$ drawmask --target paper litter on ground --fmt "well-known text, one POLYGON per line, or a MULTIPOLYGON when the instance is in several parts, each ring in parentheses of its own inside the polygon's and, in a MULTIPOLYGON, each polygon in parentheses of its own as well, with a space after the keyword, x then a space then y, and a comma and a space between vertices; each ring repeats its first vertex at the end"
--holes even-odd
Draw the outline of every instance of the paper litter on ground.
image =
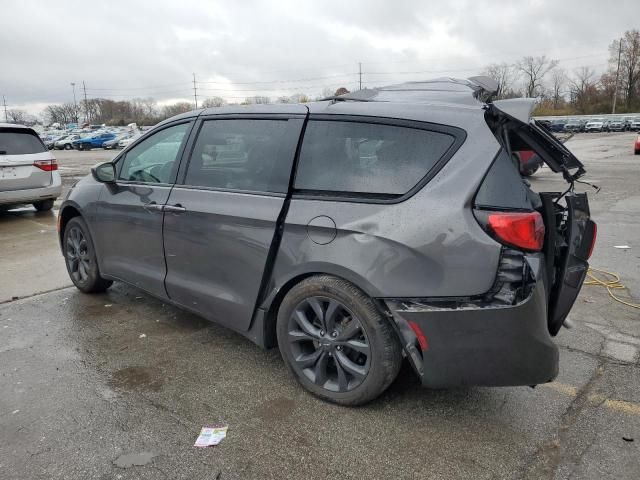
POLYGON ((217 445, 226 437, 228 426, 216 425, 210 425, 202 428, 200 433, 194 445, 196 447, 206 447, 210 446, 217 445))
POLYGON ((619 249, 630 249, 631 247, 627 245, 616 245, 618 246, 614 246, 614 248, 619 249))

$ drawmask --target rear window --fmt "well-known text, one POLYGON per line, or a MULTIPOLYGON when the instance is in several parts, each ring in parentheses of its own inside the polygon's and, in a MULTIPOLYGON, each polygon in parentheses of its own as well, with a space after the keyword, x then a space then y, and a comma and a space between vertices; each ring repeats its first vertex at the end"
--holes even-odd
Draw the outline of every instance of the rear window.
POLYGON ((453 145, 456 137, 445 133, 392 125, 344 121, 310 121, 305 132, 295 183, 295 189, 363 194, 403 195, 420 182, 453 145))
POLYGON ((41 153, 47 151, 46 147, 35 133, 28 130, 21 131, 16 129, 0 129, 0 154, 15 155, 41 153))

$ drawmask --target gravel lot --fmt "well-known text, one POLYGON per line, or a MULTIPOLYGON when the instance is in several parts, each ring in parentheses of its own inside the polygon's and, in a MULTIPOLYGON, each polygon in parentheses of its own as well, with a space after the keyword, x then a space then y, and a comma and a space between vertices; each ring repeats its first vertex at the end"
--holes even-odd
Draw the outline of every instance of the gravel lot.
MULTIPOLYGON (((363 408, 343 408, 324 403, 305 393, 287 373, 277 351, 262 351, 243 337, 157 301, 128 286, 116 285, 104 295, 83 295, 69 284, 55 234, 55 213, 39 214, 27 208, 0 215, 0 273, 0 479, 21 479, 296 478, 528 478, 640 479, 640 312, 612 301, 603 288, 585 286, 570 316, 577 327, 561 331, 556 341, 561 345, 560 375, 555 382, 533 388, 471 388, 437 391, 422 389, 407 367, 383 397, 363 408), (201 450, 192 446, 201 427, 213 423, 229 424, 228 438, 216 447, 201 450), (122 468, 121 455, 148 453, 154 457, 144 465, 122 468)), ((601 193, 591 195, 592 215, 599 224, 599 238, 591 265, 619 273, 628 290, 619 293, 640 302, 640 157, 633 157, 634 133, 578 135, 567 144, 588 167, 587 179, 602 187, 601 193), (631 249, 614 249, 614 245, 629 245, 631 249)), ((112 158, 115 152, 98 150, 90 152, 56 152, 67 187, 96 163, 112 158)), ((544 168, 531 179, 536 190, 557 190, 563 186, 544 168)))

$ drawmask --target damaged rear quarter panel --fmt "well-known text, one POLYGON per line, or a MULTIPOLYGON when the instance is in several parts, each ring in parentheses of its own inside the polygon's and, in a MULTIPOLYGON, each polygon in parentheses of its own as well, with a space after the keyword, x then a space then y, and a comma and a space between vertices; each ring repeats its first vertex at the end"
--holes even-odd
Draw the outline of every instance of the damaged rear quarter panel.
POLYGON ((473 216, 470 206, 479 184, 497 152, 499 146, 483 122, 475 126, 466 142, 433 179, 415 195, 399 203, 373 203, 305 198, 293 195, 285 222, 281 243, 274 266, 271 287, 278 290, 291 279, 311 273, 325 273, 338 276, 354 283, 372 297, 415 297, 476 295, 488 291, 494 283, 501 247, 482 230, 473 216), (326 245, 315 243, 309 238, 307 226, 310 220, 319 216, 328 216, 335 222, 337 230, 335 239, 326 245), (473 134, 491 137, 475 143, 473 134))

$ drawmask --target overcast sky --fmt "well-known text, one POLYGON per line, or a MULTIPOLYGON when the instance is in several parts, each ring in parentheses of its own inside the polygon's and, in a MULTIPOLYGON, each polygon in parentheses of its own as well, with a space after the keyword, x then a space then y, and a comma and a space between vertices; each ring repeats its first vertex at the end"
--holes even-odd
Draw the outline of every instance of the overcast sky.
POLYGON ((196 74, 200 99, 219 95, 235 102, 252 95, 275 96, 300 92, 318 96, 324 88, 357 88, 358 62, 362 62, 363 87, 443 76, 467 77, 479 73, 486 64, 503 61, 512 62, 525 55, 545 55, 558 59, 567 71, 588 64, 598 71, 606 70, 609 44, 626 30, 637 27, 640 20, 640 0, 518 1, 507 7, 504 1, 457 0, 377 1, 215 1, 211 0, 135 1, 50 1, 6 0, 0 14, 0 95, 5 95, 9 108, 21 108, 37 115, 47 104, 73 101, 71 82, 75 82, 78 98, 85 80, 88 96, 121 99, 150 96, 162 103, 183 99, 193 101, 192 73, 196 74))

